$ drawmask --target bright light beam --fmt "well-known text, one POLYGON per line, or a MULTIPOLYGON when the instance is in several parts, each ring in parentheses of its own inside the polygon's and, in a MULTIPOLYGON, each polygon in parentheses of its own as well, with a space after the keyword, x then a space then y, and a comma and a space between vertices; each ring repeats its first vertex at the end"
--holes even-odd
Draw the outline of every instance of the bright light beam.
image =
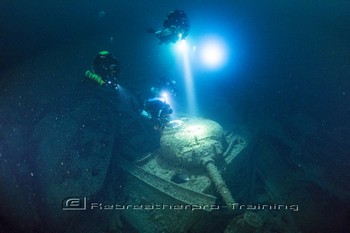
POLYGON ((184 79, 185 77, 186 92, 187 98, 188 110, 189 114, 194 115, 195 115, 197 110, 196 107, 196 100, 192 74, 189 57, 188 50, 188 45, 186 41, 187 40, 181 40, 178 46, 179 51, 182 53, 183 57, 184 79))

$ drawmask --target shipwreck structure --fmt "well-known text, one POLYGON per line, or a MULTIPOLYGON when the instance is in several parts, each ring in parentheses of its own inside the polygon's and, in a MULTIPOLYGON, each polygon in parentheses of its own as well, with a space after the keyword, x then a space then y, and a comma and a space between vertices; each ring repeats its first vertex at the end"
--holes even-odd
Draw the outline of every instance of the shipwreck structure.
POLYGON ((228 206, 235 202, 221 174, 227 166, 248 144, 248 139, 238 135, 231 134, 225 135, 223 128, 216 122, 200 118, 183 118, 169 123, 163 132, 160 143, 160 149, 134 162, 129 162, 121 158, 120 167, 128 174, 124 189, 129 204, 141 207, 143 211, 136 211, 132 209, 126 210, 124 214, 127 220, 138 230, 144 232, 187 232, 191 227, 193 231, 193 223, 205 217, 211 212, 219 209, 218 198, 222 206, 228 206))

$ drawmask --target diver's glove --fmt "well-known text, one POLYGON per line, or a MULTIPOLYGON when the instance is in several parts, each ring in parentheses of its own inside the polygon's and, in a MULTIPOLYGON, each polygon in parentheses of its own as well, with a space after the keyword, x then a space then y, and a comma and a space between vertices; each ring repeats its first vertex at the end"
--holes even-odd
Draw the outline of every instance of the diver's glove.
POLYGON ((150 115, 147 111, 143 110, 140 112, 140 115, 148 119, 152 119, 151 113, 150 115))
POLYGON ((106 86, 110 88, 112 88, 116 90, 118 90, 118 84, 109 80, 108 80, 103 84, 106 86))

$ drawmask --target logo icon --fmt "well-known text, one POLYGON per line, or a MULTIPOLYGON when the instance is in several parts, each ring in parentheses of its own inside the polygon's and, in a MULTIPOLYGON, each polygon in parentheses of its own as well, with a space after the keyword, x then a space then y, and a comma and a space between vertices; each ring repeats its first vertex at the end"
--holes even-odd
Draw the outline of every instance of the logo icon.
POLYGON ((64 199, 62 202, 62 210, 86 210, 86 206, 87 198, 85 197, 71 197, 64 199))

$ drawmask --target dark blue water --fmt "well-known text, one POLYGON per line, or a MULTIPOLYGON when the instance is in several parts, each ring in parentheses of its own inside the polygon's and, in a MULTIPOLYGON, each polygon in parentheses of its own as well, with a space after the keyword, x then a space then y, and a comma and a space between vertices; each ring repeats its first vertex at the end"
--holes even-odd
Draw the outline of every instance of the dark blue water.
MULTIPOLYGON (((172 45, 159 45, 157 39, 145 32, 148 28, 161 28, 166 13, 173 9, 183 9, 188 15, 191 25, 188 41, 197 47, 197 54, 190 57, 196 103, 197 115, 217 121, 227 130, 243 127, 257 133, 256 148, 252 154, 252 163, 261 165, 257 169, 275 170, 267 175, 266 179, 274 181, 283 198, 301 205, 301 210, 292 217, 300 232, 348 232, 350 213, 350 177, 348 173, 350 162, 350 54, 350 1, 297 1, 293 2, 277 1, 263 3, 259 1, 111 1, 13 1, 5 0, 0 3, 0 71, 0 209, 0 232, 87 232, 88 225, 91 232, 134 232, 134 226, 122 217, 123 227, 116 229, 110 226, 111 215, 107 213, 77 214, 62 217, 62 210, 52 203, 59 194, 49 182, 71 182, 67 185, 77 184, 88 168, 93 179, 105 178, 98 187, 92 187, 93 195, 108 200, 121 200, 123 191, 120 185, 123 181, 123 172, 115 168, 118 163, 115 155, 122 155, 133 161, 140 155, 159 148, 159 133, 135 113, 150 94, 149 89, 164 75, 178 82, 178 94, 174 102, 175 114, 188 114, 188 99, 182 61, 172 45), (123 88, 123 93, 97 86, 84 77, 85 71, 90 68, 96 53, 106 49, 116 56, 120 64, 121 72, 119 83, 123 88), (228 52, 226 63, 215 71, 202 64, 198 55, 202 39, 209 35, 215 35, 223 41, 228 52), (102 160, 94 159, 85 165, 74 160, 76 154, 94 158, 95 151, 107 151, 102 160), (258 155, 270 152, 265 148, 275 148, 268 167, 258 155), (67 153, 66 162, 54 157, 67 153), (108 145, 104 148, 94 148, 98 144, 108 145), (65 167, 65 164, 79 164, 72 167, 65 167), (287 166, 288 171, 275 168, 287 166), (108 151, 115 157, 109 158, 108 151)), ((224 215, 214 216, 212 227, 222 233, 231 216, 224 215)), ((227 172, 226 178, 233 195, 244 201, 259 201, 245 199, 245 194, 233 189, 235 184, 242 185, 227 172)), ((265 232, 293 232, 282 228, 274 231, 265 227, 265 232)), ((84 190, 76 194, 77 186, 67 195, 84 195, 84 190)))

